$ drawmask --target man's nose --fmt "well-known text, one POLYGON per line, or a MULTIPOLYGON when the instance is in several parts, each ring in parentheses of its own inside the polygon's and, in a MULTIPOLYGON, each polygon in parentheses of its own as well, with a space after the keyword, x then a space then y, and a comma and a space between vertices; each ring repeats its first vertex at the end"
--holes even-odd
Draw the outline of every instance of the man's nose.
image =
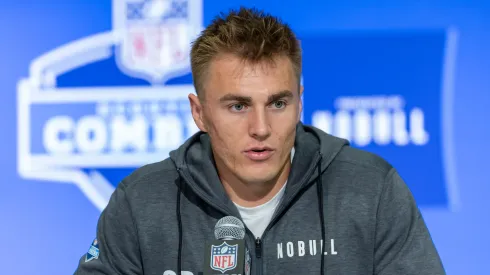
POLYGON ((253 110, 254 111, 249 113, 250 117, 249 118, 249 135, 254 138, 258 140, 264 140, 268 138, 270 136, 271 132, 271 126, 267 117, 266 111, 262 108, 258 108, 253 110))

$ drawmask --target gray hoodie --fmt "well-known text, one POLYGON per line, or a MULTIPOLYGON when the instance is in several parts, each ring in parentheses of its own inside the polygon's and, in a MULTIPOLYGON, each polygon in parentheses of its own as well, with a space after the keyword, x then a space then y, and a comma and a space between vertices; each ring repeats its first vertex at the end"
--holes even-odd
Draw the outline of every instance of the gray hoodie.
MULTIPOLYGON (((317 129, 300 123, 297 128, 294 157, 284 196, 264 234, 258 238, 247 229, 245 239, 252 261, 251 274, 322 274, 351 275, 355 274, 430 275, 445 274, 442 264, 420 212, 408 188, 395 169, 383 159, 373 154, 350 147, 346 141, 327 134, 317 129)), ((207 241, 214 240, 214 226, 219 219, 225 216, 241 217, 238 210, 229 198, 220 182, 214 165, 209 136, 199 131, 165 160, 139 168, 120 183, 113 194, 107 207, 101 214, 98 224, 96 238, 89 252, 81 258, 75 274, 155 274, 172 275, 176 274, 195 275, 202 273, 204 261, 204 246, 207 241)))

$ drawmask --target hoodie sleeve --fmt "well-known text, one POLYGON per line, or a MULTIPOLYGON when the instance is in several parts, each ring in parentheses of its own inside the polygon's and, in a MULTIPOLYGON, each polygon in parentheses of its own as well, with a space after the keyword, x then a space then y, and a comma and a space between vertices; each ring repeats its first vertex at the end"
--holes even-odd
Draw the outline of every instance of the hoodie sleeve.
POLYGON ((110 275, 114 274, 125 275, 130 275, 143 274, 140 259, 138 239, 135 226, 133 222, 131 210, 129 206, 124 187, 124 180, 116 189, 112 195, 108 204, 101 214, 97 226, 96 237, 94 241, 91 245, 87 253, 82 256, 74 275, 83 275, 87 274, 96 275, 110 275))
POLYGON ((402 275, 439 275, 446 274, 439 256, 426 225, 413 197, 408 187, 393 167, 387 175, 379 203, 377 215, 375 241, 374 264, 374 274, 381 275, 395 274, 402 275))

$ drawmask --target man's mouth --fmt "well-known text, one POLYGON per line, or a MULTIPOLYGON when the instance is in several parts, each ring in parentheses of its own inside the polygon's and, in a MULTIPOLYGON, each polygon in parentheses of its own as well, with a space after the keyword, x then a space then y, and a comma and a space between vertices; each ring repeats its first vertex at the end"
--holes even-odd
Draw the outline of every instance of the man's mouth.
POLYGON ((275 151, 270 148, 266 147, 254 147, 244 151, 244 154, 250 159, 256 161, 263 161, 271 157, 274 152, 275 151))

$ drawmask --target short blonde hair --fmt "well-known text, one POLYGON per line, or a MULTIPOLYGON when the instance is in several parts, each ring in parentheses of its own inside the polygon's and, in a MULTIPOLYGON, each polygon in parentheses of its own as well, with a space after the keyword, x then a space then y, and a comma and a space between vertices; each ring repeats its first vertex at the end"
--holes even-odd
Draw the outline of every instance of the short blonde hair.
POLYGON ((248 62, 273 61, 276 56, 285 56, 289 58, 299 82, 301 74, 302 62, 301 51, 299 41, 289 26, 276 17, 254 8, 246 8, 242 7, 238 10, 232 10, 226 14, 223 13, 215 18, 192 44, 191 55, 191 65, 194 85, 198 95, 203 89, 203 84, 206 73, 210 63, 214 58, 220 54, 232 54, 248 62))

